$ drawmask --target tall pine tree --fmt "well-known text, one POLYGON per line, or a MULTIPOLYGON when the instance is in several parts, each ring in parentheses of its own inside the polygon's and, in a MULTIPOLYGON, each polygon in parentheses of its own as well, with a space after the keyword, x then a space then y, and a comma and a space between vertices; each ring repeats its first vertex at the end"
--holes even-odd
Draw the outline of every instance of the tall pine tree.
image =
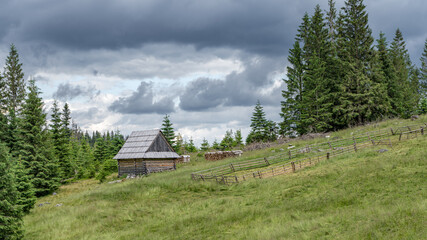
POLYGON ((355 125, 374 120, 382 116, 381 112, 388 108, 388 104, 387 99, 383 98, 385 95, 385 86, 383 82, 378 82, 380 78, 372 71, 375 71, 375 53, 373 47, 373 38, 371 34, 371 30, 368 24, 368 16, 363 0, 349 0, 346 1, 338 20, 337 50, 343 69, 344 74, 341 89, 344 91, 339 100, 339 110, 341 115, 345 120, 348 125, 355 125))
POLYGON ((414 113, 416 106, 418 102, 418 73, 412 65, 408 52, 406 48, 406 44, 403 38, 403 34, 398 28, 395 33, 395 36, 391 45, 390 54, 393 65, 395 70, 396 78, 396 85, 399 86, 398 95, 395 99, 396 103, 396 110, 400 117, 408 118, 414 113))
POLYGON ((59 185, 57 164, 54 159, 51 151, 51 147, 49 144, 46 119, 46 114, 43 109, 43 104, 38 87, 36 85, 34 80, 30 80, 28 88, 29 92, 22 109, 22 119, 21 123, 22 137, 22 143, 20 147, 20 155, 31 179, 31 181, 35 189, 36 196, 42 196, 53 192, 59 185))

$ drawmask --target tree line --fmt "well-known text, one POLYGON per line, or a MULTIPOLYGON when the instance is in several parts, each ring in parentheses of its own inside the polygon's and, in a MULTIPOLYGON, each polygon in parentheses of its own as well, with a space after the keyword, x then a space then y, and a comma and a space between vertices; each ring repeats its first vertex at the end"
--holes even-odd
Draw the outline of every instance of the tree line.
POLYGON ((347 0, 341 11, 337 13, 334 0, 329 0, 329 10, 325 13, 321 10, 319 5, 316 6, 313 15, 304 14, 293 45, 289 52, 286 83, 287 89, 283 91, 282 109, 280 114, 283 120, 280 124, 280 134, 289 135, 294 133, 303 134, 313 132, 325 132, 362 124, 372 121, 396 117, 408 118, 418 112, 422 113, 427 110, 421 106, 426 103, 426 69, 427 39, 420 68, 412 63, 401 31, 397 29, 390 45, 382 31, 375 43, 368 21, 368 14, 362 0, 347 0))
POLYGON ((176 134, 172 123, 170 119, 170 115, 166 114, 163 119, 161 130, 163 134, 169 143, 175 151, 179 154, 183 154, 196 152, 200 151, 205 152, 211 150, 230 150, 234 148, 244 146, 241 130, 240 129, 233 133, 232 129, 227 130, 222 140, 219 142, 215 139, 211 146, 205 137, 202 142, 200 147, 195 146, 193 139, 190 137, 189 141, 183 139, 182 135, 180 133, 176 134))
POLYGON ((60 107, 56 100, 53 104, 49 123, 40 91, 34 80, 25 81, 22 67, 16 47, 11 45, 9 54, 6 59, 4 72, 0 74, 0 225, 0 239, 22 239, 22 216, 30 211, 35 204, 36 198, 52 193, 62 184, 76 179, 97 177, 101 182, 109 174, 117 170, 117 162, 111 159, 119 150, 124 142, 124 136, 118 132, 107 132, 102 134, 96 131, 90 136, 88 132, 83 133, 76 124, 72 122, 70 109, 67 103, 60 107))

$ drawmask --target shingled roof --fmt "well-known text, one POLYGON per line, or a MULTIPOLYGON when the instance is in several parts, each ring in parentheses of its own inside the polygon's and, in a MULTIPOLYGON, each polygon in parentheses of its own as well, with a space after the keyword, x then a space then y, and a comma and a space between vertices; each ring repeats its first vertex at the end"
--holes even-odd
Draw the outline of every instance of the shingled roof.
POLYGON ((118 159, 116 160, 125 159, 175 159, 180 157, 173 149, 167 141, 160 130, 156 130, 136 131, 132 132, 128 139, 118 153, 113 159, 118 159))

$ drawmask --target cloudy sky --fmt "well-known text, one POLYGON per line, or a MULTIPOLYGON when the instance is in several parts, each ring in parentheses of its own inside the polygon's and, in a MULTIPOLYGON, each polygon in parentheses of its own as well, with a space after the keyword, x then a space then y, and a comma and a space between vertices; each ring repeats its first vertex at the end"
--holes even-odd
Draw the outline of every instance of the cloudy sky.
MULTIPOLYGON (((216 139, 221 140, 227 129, 241 129, 245 136, 249 131, 250 119, 256 100, 260 100, 269 119, 279 121, 281 91, 285 88, 281 79, 286 77, 287 56, 304 12, 312 13, 316 4, 327 10, 327 0, 239 0, 47 0, 0 0, 0 59, 6 59, 11 42, 17 46, 26 76, 34 78, 41 89, 48 111, 54 99, 70 105, 74 121, 84 130, 119 130, 126 135, 135 130, 160 128, 164 114, 169 114, 175 130, 188 139, 192 137, 198 145, 204 137, 211 143, 216 139)), ((366 2, 370 23, 375 39, 381 30, 391 40, 397 27, 403 32, 413 62, 418 64, 427 34, 427 0, 370 0, 366 2)), ((337 7, 341 7, 344 1, 337 1, 337 7)))

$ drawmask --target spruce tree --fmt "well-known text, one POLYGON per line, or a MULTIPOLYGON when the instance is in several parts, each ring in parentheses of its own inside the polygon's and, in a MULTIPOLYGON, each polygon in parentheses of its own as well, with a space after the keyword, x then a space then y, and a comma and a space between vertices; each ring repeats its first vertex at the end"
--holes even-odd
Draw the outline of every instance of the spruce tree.
POLYGON ((15 113, 15 110, 12 108, 9 109, 9 113, 7 116, 8 123, 7 128, 7 133, 4 138, 8 148, 10 152, 14 158, 18 157, 19 146, 23 143, 20 142, 20 132, 18 124, 19 124, 19 120, 15 113))
POLYGON ((386 115, 394 116, 399 115, 397 110, 400 103, 400 87, 397 82, 396 75, 396 71, 392 62, 390 55, 390 51, 388 48, 388 44, 385 37, 384 33, 380 32, 380 37, 377 41, 377 50, 378 62, 380 66, 381 71, 383 75, 387 92, 387 96, 390 100, 390 112, 386 115))
POLYGON ((427 98, 427 39, 426 39, 423 51, 422 56, 420 59, 421 63, 420 74, 420 83, 421 95, 425 98, 427 98))
POLYGON ((166 114, 163 120, 162 126, 161 130, 163 134, 171 146, 174 146, 175 144, 175 140, 174 142, 175 136, 174 130, 173 128, 169 118, 170 116, 166 114))
POLYGON ((42 196, 53 192, 59 185, 59 179, 57 175, 58 169, 49 145, 48 134, 46 127, 46 114, 43 109, 43 104, 38 87, 36 85, 34 80, 30 80, 28 88, 29 92, 22 109, 22 119, 20 128, 22 131, 22 142, 19 154, 21 156, 24 166, 28 171, 32 183, 35 189, 36 196, 42 196))
POLYGON ((243 145, 243 140, 240 128, 239 130, 236 131, 234 137, 234 141, 236 146, 239 147, 242 145, 243 145))
POLYGON ((62 108, 61 120, 61 124, 63 137, 69 141, 69 140, 71 136, 71 131, 70 127, 71 121, 71 114, 68 103, 65 103, 63 109, 62 108))
POLYGON ((246 140, 248 141, 246 142, 260 142, 265 140, 265 129, 267 120, 265 118, 265 114, 263 110, 263 108, 259 100, 258 100, 253 112, 251 120, 251 125, 249 126, 253 129, 251 129, 251 138, 246 140))
POLYGON ((234 145, 233 133, 232 130, 227 130, 225 135, 220 144, 222 150, 231 150, 234 145))
POLYGON ((18 192, 16 189, 16 185, 14 175, 11 168, 10 163, 11 161, 8 154, 8 151, 3 143, 0 142, 0 239, 22 239, 22 215, 21 208, 18 204, 18 192))
POLYGON ((337 52, 341 62, 343 76, 340 88, 344 91, 340 96, 338 110, 348 125, 355 125, 374 120, 381 117, 381 109, 389 105, 385 96, 383 83, 377 81, 381 78, 377 77, 375 62, 375 53, 373 47, 373 41, 372 32, 368 24, 368 16, 363 0, 347 0, 338 19, 337 52))
POLYGON ((186 151, 191 153, 193 152, 197 152, 197 149, 192 138, 190 138, 189 142, 185 144, 185 149, 186 151))
POLYGON ((205 151, 209 150, 209 142, 204 138, 201 145, 200 149, 201 151, 205 151))
POLYGON ((293 46, 293 48, 289 50, 288 62, 292 65, 287 67, 287 79, 283 79, 286 85, 286 90, 282 90, 282 95, 285 100, 281 102, 281 111, 280 116, 284 119, 280 124, 280 134, 284 135, 288 135, 292 134, 295 130, 301 133, 304 132, 304 127, 301 123, 301 116, 304 109, 302 100, 304 91, 303 81, 304 75, 304 68, 303 53, 299 41, 296 41, 293 46))
POLYGON ((396 109, 400 117, 408 118, 414 113, 416 106, 418 102, 418 72, 412 64, 408 52, 406 48, 406 44, 403 38, 403 34, 398 28, 395 33, 395 36, 391 45, 390 53, 393 65, 394 65, 396 76, 396 83, 399 87, 398 96, 396 101, 397 103, 396 109))
POLYGON ((19 115, 21 107, 25 98, 26 93, 25 90, 25 85, 24 74, 22 70, 22 63, 20 63, 18 53, 16 47, 12 44, 10 47, 10 51, 6 61, 4 72, 4 77, 6 81, 6 89, 7 109, 13 109, 17 115, 19 115))
POLYGON ((14 170, 16 178, 16 187, 18 192, 18 196, 17 205, 19 205, 24 213, 27 214, 33 208, 36 201, 35 191, 30 178, 29 174, 28 169, 25 168, 24 165, 20 159, 15 163, 15 165, 14 170))

